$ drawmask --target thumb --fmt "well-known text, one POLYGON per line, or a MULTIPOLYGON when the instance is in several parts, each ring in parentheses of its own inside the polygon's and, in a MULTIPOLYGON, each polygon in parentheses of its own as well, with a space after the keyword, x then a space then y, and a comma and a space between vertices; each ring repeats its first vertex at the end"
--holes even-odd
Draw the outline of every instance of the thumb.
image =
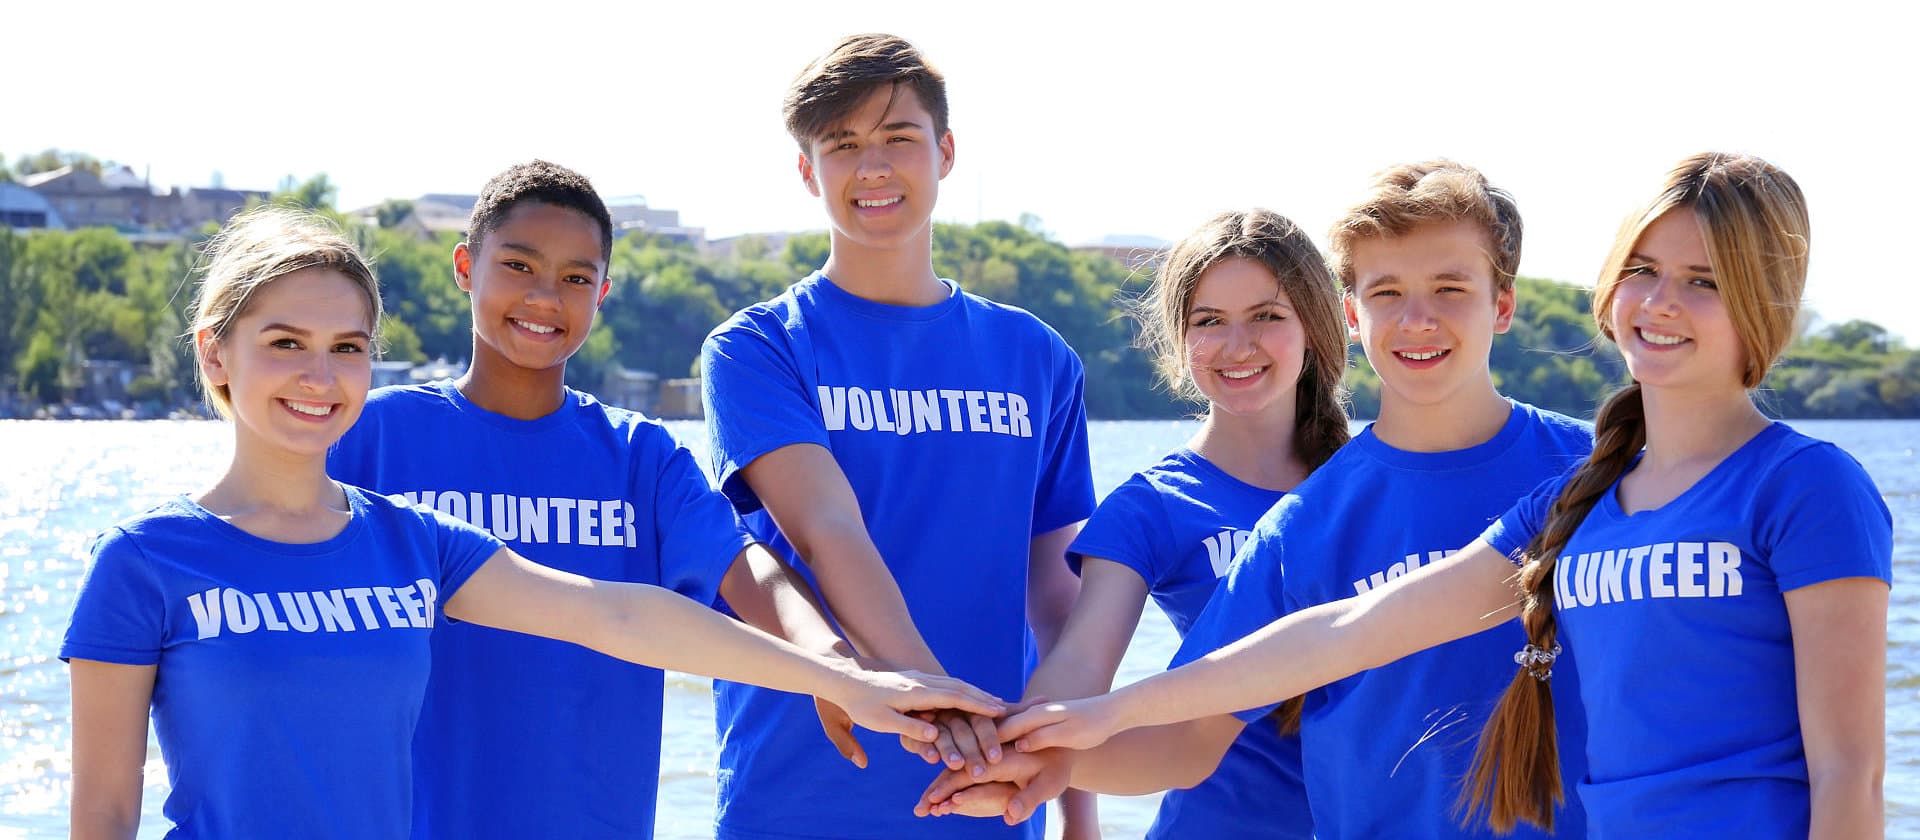
POLYGON ((1016 825, 1029 817, 1047 802, 1063 793, 1069 784, 1069 771, 1066 766, 1049 763, 1043 770, 1035 775, 1020 792, 1008 801, 1005 817, 1007 824, 1016 825))

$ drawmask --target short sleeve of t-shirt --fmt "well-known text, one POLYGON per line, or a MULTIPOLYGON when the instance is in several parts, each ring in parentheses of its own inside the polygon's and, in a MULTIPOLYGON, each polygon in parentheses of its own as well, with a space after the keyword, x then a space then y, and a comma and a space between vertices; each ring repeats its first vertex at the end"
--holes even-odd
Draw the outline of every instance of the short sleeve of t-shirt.
POLYGON ((1833 444, 1821 442, 1792 453, 1769 474, 1766 487, 1758 494, 1755 513, 1755 538, 1783 592, 1834 579, 1849 577, 1871 577, 1891 582, 1892 527, 1890 511, 1868 474, 1851 456, 1833 444))
POLYGON ((1552 507, 1574 470, 1570 470, 1566 473, 1546 480, 1520 500, 1481 534, 1482 540, 1517 564, 1521 562, 1523 553, 1534 537, 1544 526, 1552 507))
POLYGON ((1068 564, 1078 575, 1083 557, 1095 557, 1119 563, 1137 572, 1150 587, 1167 571, 1159 566, 1168 558, 1177 557, 1177 551, 1169 544, 1171 537, 1159 494, 1145 477, 1136 474, 1110 493, 1100 504, 1072 544, 1067 555, 1068 564))
POLYGON ((441 578, 438 599, 443 614, 446 601, 499 550, 505 547, 504 543, 489 533, 447 514, 418 508, 412 508, 434 532, 441 578))
POLYGON ((714 490, 690 453, 684 447, 674 446, 660 467, 651 507, 660 544, 657 554, 660 585, 702 604, 714 603, 720 582, 736 556, 754 540, 743 529, 729 501, 714 490))
MULTIPOLYGON (((703 345, 701 353, 702 394, 711 444, 711 455, 722 492, 742 514, 757 510, 762 505, 738 472, 759 457, 789 444, 810 443, 830 447, 825 428, 790 354, 780 352, 750 309, 716 330, 703 345)), ((772 318, 770 314, 758 313, 757 318, 772 318)))
MULTIPOLYGON (((1247 541, 1236 554, 1225 576, 1200 616, 1196 619, 1168 668, 1175 668, 1199 659, 1252 633, 1284 615, 1282 596, 1284 577, 1277 516, 1285 516, 1293 497, 1288 497, 1262 518, 1247 541)), ((1271 713, 1279 703, 1234 713, 1242 721, 1252 723, 1271 713)))
POLYGON ((75 658, 126 665, 157 665, 165 642, 166 602, 152 565, 130 535, 117 526, 97 537, 92 546, 92 555, 77 596, 71 621, 58 654, 64 660, 75 658))
POLYGON ((1032 535, 1037 536, 1086 519, 1094 508, 1093 494, 1084 400, 1084 369, 1079 359, 1058 337, 1053 336, 1055 353, 1063 372, 1054 385, 1042 470, 1036 491, 1032 535))

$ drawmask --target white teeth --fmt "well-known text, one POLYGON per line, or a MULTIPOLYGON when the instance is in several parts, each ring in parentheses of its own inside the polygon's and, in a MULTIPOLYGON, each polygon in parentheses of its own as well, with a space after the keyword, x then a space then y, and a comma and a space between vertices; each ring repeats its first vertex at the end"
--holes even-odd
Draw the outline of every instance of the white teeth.
POLYGON ((904 199, 900 196, 896 196, 884 199, 866 199, 856 200, 857 206, 865 208, 875 208, 889 206, 898 203, 904 199))
POLYGON ((1686 337, 1652 332, 1645 329, 1639 329, 1638 333, 1642 340, 1650 344, 1666 346, 1677 345, 1687 341, 1686 337))
POLYGON ((311 416, 322 417, 330 415, 333 410, 333 405, 315 405, 289 401, 282 402, 295 412, 311 416))
POLYGON ((1398 354, 1404 358, 1411 360, 1420 361, 1429 360, 1440 357, 1446 351, 1438 350, 1423 352, 1402 352, 1398 354))
POLYGON ((549 334, 557 331, 557 328, 551 326, 541 325, 523 321, 517 319, 513 319, 513 323, 530 332, 538 334, 549 334))
POLYGON ((1231 370, 1223 370, 1219 371, 1221 376, 1232 380, 1240 380, 1249 378, 1263 372, 1266 368, 1261 366, 1260 368, 1231 370))

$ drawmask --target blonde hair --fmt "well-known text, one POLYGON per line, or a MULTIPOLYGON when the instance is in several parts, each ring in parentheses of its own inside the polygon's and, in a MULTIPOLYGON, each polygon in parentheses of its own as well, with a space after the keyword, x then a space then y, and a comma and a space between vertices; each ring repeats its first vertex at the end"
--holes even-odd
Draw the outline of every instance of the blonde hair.
POLYGON ((1204 399, 1189 374, 1185 341, 1192 300, 1203 272, 1224 260, 1237 257, 1254 261, 1273 275, 1291 303, 1306 336, 1306 359, 1297 384, 1295 432, 1303 459, 1313 468, 1325 462, 1348 438, 1348 422, 1344 410, 1345 392, 1340 383, 1348 361, 1345 323, 1338 290, 1318 249, 1297 225, 1272 211, 1258 209, 1218 214, 1176 245, 1161 263, 1150 288, 1135 304, 1134 313, 1141 325, 1140 345, 1152 355, 1160 378, 1178 395, 1198 401, 1204 399))
MULTIPOLYGON (((196 358, 203 351, 197 337, 204 332, 215 340, 227 338, 234 322, 247 312, 250 299, 259 289, 279 278, 304 269, 319 268, 340 272, 354 282, 366 296, 370 329, 377 344, 382 307, 378 286, 370 264, 332 221, 303 210, 264 205, 236 216, 206 245, 204 273, 196 293, 188 336, 194 343, 196 358)), ((214 385, 198 374, 202 391, 209 404, 224 417, 232 417, 231 395, 226 385, 214 385)))
MULTIPOLYGON (((1747 356, 1742 381, 1747 388, 1757 387, 1791 338, 1807 269, 1809 222, 1804 195, 1787 173, 1756 157, 1708 153, 1686 158, 1670 172, 1657 196, 1622 225, 1595 289, 1594 314, 1604 335, 1614 338, 1606 317, 1640 237, 1653 222, 1672 212, 1689 212, 1699 224, 1717 286, 1747 356)), ((1469 818, 1484 808, 1494 829, 1505 832, 1522 820, 1550 829, 1554 806, 1563 800, 1550 684, 1523 665, 1490 717, 1478 745, 1473 774, 1462 803, 1469 818)), ((1570 477, 1552 506, 1546 522, 1526 549, 1518 580, 1523 591, 1522 618, 1531 645, 1552 651, 1557 635, 1552 585, 1558 556, 1598 499, 1617 481, 1647 443, 1641 386, 1634 382, 1609 397, 1596 416, 1594 449, 1586 462, 1570 477)))
POLYGON ((1398 165, 1375 174, 1366 198, 1351 207, 1332 227, 1328 241, 1335 275, 1350 290, 1354 283, 1352 253, 1358 241, 1401 235, 1422 226, 1466 220, 1478 224, 1486 233, 1489 259, 1498 291, 1512 289, 1521 257, 1522 223, 1514 197, 1504 190, 1493 186, 1478 169, 1449 160, 1442 159, 1398 165))

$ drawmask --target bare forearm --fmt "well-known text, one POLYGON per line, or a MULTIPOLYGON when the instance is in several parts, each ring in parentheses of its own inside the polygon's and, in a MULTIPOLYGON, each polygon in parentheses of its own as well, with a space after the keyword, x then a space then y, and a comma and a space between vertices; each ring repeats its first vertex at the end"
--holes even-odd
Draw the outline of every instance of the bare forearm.
POLYGON ((1433 646, 1494 627, 1517 615, 1508 560, 1478 541, 1467 550, 1359 596, 1294 612, 1196 661, 1113 692, 1122 727, 1159 725, 1265 706, 1433 646))
POLYGON ((849 641, 862 654, 901 667, 907 667, 931 673, 946 673, 913 622, 899 587, 859 522, 816 522, 810 544, 802 550, 818 582, 822 596, 849 641))
POLYGON ((1815 775, 1811 780, 1812 818, 1809 838, 1819 840, 1844 838, 1848 840, 1884 837, 1885 808, 1882 775, 1878 767, 1862 766, 1815 775))
POLYGON ((804 580, 782 560, 763 545, 755 544, 742 551, 729 569, 720 587, 721 595, 743 622, 813 652, 849 655, 853 652, 833 629, 820 603, 804 580))
POLYGON ((1212 720, 1191 721, 1124 731, 1100 746, 1077 754, 1070 780, 1073 788, 1115 795, 1142 795, 1171 789, 1192 787, 1212 774, 1241 728, 1238 720, 1226 715, 1212 720))

